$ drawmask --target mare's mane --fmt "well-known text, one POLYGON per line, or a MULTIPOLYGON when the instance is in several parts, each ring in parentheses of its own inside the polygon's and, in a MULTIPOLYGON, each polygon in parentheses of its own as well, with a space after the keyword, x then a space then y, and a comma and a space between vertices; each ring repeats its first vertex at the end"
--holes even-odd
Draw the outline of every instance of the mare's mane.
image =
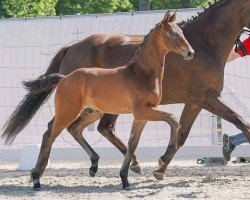
POLYGON ((199 18, 201 16, 202 16, 213 9, 223 5, 225 5, 223 4, 229 0, 214 0, 214 3, 208 2, 208 7, 203 7, 204 11, 203 9, 203 12, 198 12, 196 16, 192 16, 191 19, 189 19, 185 21, 184 20, 181 22, 177 24, 182 28, 188 24, 199 18))

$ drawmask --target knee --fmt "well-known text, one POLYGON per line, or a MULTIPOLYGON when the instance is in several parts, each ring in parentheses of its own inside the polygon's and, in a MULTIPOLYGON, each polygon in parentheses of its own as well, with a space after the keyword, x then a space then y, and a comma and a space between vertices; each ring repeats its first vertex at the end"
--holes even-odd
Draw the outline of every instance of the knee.
POLYGON ((175 116, 171 114, 169 117, 168 122, 171 127, 177 129, 179 125, 178 120, 174 117, 175 116))

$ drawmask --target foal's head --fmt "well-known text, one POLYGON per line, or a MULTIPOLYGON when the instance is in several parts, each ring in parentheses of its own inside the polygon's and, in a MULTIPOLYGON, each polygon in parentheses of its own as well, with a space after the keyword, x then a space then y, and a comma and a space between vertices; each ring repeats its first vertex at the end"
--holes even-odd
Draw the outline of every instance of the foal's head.
POLYGON ((175 13, 171 15, 169 11, 165 14, 163 21, 160 24, 161 34, 163 35, 162 39, 164 44, 169 51, 173 51, 181 55, 182 55, 185 60, 189 60, 193 58, 194 54, 194 51, 191 46, 188 42, 183 34, 183 33, 179 26, 175 23, 176 17, 176 13, 175 13))

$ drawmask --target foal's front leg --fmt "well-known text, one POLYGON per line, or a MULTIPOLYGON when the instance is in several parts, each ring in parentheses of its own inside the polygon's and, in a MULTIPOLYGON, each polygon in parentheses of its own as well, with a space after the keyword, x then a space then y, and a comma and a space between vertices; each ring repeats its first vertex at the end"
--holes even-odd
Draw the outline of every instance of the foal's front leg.
MULTIPOLYGON (((172 114, 155 109, 157 108, 151 107, 147 107, 141 111, 134 113, 136 119, 152 121, 164 121, 168 123, 170 125, 171 129, 171 137, 172 141, 170 141, 174 150, 175 151, 177 151, 179 145, 178 142, 177 137, 178 127, 178 123, 174 116, 172 114)), ((153 173, 156 179, 161 180, 163 180, 164 176, 168 164, 167 162, 165 163, 161 163, 161 164, 158 169, 156 169, 153 173)))
POLYGON ((130 163, 133 155, 137 147, 142 131, 145 126, 147 121, 141 120, 136 120, 136 118, 133 122, 130 138, 128 144, 128 149, 126 153, 125 158, 122 165, 120 172, 120 176, 122 181, 123 187, 123 189, 128 190, 130 189, 130 186, 128 182, 128 172, 130 163))
MULTIPOLYGON (((137 111, 133 113, 135 118, 132 129, 127 152, 122 167, 120 171, 120 176, 122 181, 123 187, 123 189, 130 189, 130 186, 128 182, 128 170, 132 155, 135 151, 137 146, 143 129, 147 121, 166 121, 171 127, 171 133, 173 136, 173 142, 176 149, 177 149, 177 135, 178 123, 172 114, 166 112, 160 111, 154 108, 150 107, 146 107, 146 108, 137 111)), ((163 179, 167 164, 166 166, 165 162, 164 164, 160 166, 157 170, 154 171, 154 175, 158 180, 162 180, 163 179)))

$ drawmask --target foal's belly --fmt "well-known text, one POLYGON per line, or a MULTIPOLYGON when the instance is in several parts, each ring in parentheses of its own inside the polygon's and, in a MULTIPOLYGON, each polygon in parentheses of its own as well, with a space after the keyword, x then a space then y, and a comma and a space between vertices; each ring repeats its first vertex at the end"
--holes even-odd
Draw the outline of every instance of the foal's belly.
POLYGON ((101 112, 113 114, 121 114, 132 113, 133 111, 133 105, 129 102, 132 100, 125 95, 120 95, 114 91, 112 92, 111 93, 106 91, 106 92, 104 95, 103 93, 97 94, 95 91, 95 95, 91 95, 91 97, 87 99, 87 106, 85 107, 90 107, 97 110, 101 112))

